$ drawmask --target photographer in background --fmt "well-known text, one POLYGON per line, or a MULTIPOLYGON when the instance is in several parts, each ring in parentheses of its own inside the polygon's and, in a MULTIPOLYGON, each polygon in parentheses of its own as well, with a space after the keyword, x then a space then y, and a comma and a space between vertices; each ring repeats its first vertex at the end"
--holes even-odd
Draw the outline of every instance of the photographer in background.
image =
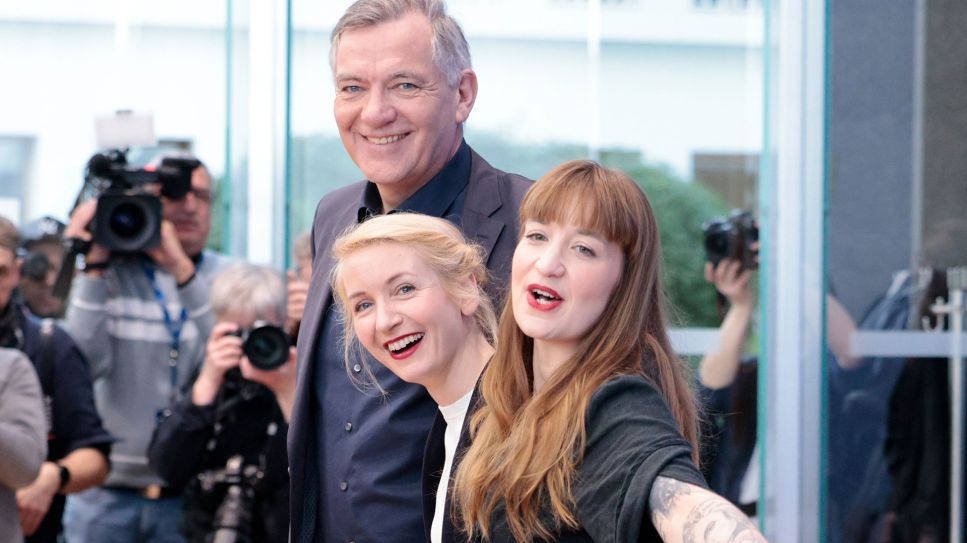
MULTIPOLYGON (((180 392, 204 358, 204 347, 214 321, 207 299, 211 280, 227 261, 223 256, 204 250, 211 224, 212 179, 203 164, 190 171, 190 186, 176 198, 161 196, 160 244, 139 252, 115 253, 94 242, 84 256, 82 271, 75 279, 64 324, 88 359, 95 386, 95 398, 107 429, 117 438, 111 456, 112 470, 105 485, 79 494, 69 499, 64 523, 67 538, 71 543, 154 542, 183 542, 177 530, 181 512, 180 488, 167 486, 148 466, 145 452, 155 425, 168 405, 180 399, 180 392)), ((89 241, 93 238, 87 226, 96 218, 98 199, 81 202, 73 212, 64 237, 89 241)), ((143 187, 165 195, 167 187, 143 187)), ((153 166, 163 164, 160 157, 153 166)))
MULTIPOLYGON (((706 411, 706 426, 703 430, 703 472, 711 489, 728 499, 750 517, 756 517, 759 492, 759 456, 757 442, 757 397, 758 357, 746 355, 747 340, 755 317, 756 299, 750 284, 759 264, 758 224, 749 212, 734 211, 728 218, 713 219, 703 227, 708 261, 705 265, 705 279, 714 285, 720 302, 720 310, 724 315, 719 331, 718 348, 704 355, 698 368, 701 395, 706 411)), ((848 353, 849 337, 856 329, 855 324, 834 296, 826 295, 827 343, 835 362, 841 368, 852 369, 862 361, 848 353)))
POLYGON ((280 274, 269 268, 248 264, 237 264, 219 274, 212 285, 211 304, 217 321, 207 346, 206 358, 189 392, 158 424, 148 453, 151 465, 172 486, 185 486, 183 532, 191 543, 205 543, 219 528, 228 541, 286 542, 288 534, 288 466, 285 453, 287 425, 276 398, 291 398, 295 388, 295 349, 282 331, 270 338, 257 336, 260 325, 280 326, 285 315, 286 293, 280 274), (234 484, 237 491, 228 490, 234 484))
POLYGON ((0 216, 0 347, 19 349, 30 359, 40 380, 46 417, 47 457, 37 477, 28 485, 18 490, 16 495, 21 528, 29 543, 55 543, 60 532, 66 494, 80 491, 103 482, 108 472, 108 455, 112 438, 104 429, 95 407, 88 365, 72 339, 50 320, 36 321, 12 296, 20 278, 19 271, 24 264, 15 259, 14 252, 18 245, 18 232, 12 222, 0 216))
POLYGON ((704 472, 710 488, 732 502, 751 518, 756 516, 758 492, 758 457, 756 445, 757 389, 758 361, 756 357, 743 356, 755 308, 754 296, 749 284, 754 270, 744 268, 740 259, 724 258, 716 264, 706 262, 705 277, 727 301, 727 310, 721 325, 718 349, 704 355, 697 370, 707 414, 707 421, 712 427, 705 432, 709 437, 707 450, 703 450, 704 472))
POLYGON ((60 270, 64 258, 63 233, 66 225, 50 216, 45 216, 24 225, 21 230, 21 248, 25 253, 21 267, 19 288, 26 308, 36 317, 62 319, 65 309, 65 300, 52 295, 51 291, 60 270))

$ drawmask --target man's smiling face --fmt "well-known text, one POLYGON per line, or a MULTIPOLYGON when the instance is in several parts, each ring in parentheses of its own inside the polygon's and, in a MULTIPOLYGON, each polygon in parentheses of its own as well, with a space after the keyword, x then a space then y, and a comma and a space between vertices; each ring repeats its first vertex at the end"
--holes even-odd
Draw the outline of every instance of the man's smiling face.
MULTIPOLYGON (((441 170, 459 147, 462 137, 461 123, 467 118, 473 101, 461 98, 461 83, 451 86, 433 58, 431 42, 433 32, 429 21, 423 14, 411 13, 397 20, 366 27, 347 30, 339 39, 335 59, 335 75, 336 93, 334 113, 343 143, 351 157, 367 178, 378 185, 384 204, 384 211, 395 208, 441 170)), ((468 69, 462 77, 474 77, 468 69)))

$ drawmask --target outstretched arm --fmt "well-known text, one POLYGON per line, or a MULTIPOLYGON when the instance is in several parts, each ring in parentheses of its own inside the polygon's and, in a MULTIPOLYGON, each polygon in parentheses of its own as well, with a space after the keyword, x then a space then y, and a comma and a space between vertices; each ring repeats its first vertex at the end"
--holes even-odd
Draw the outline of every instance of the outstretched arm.
POLYGON ((766 541, 747 516, 732 504, 720 496, 693 484, 682 482, 668 477, 658 476, 652 487, 649 499, 652 522, 664 542, 705 543, 723 543, 727 542, 756 543, 766 541))
POLYGON ((753 296, 749 284, 752 271, 743 269, 740 261, 733 259, 724 259, 715 268, 708 262, 705 269, 705 277, 729 300, 729 308, 720 328, 720 343, 717 350, 708 353, 702 358, 698 371, 701 384, 709 389, 720 389, 731 385, 734 381, 739 368, 742 354, 750 324, 754 306, 753 296))

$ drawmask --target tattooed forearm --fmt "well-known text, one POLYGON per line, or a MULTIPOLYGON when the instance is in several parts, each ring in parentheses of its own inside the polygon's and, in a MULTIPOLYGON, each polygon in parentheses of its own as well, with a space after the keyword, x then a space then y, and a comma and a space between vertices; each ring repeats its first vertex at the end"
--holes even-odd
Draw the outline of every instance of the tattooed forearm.
POLYGON ((719 542, 734 542, 748 543, 764 541, 761 535, 747 516, 726 500, 709 492, 688 514, 682 528, 682 539, 684 543, 719 542))
POLYGON ((691 494, 690 485, 677 480, 660 476, 656 478, 652 487, 649 498, 649 504, 654 516, 659 516, 667 519, 671 511, 675 509, 676 504, 681 501, 681 497, 691 494))
POLYGON ((748 518, 732 504, 718 495, 696 486, 665 477, 658 477, 651 490, 649 502, 653 524, 665 542, 703 543, 718 542, 753 543, 766 541, 748 518))

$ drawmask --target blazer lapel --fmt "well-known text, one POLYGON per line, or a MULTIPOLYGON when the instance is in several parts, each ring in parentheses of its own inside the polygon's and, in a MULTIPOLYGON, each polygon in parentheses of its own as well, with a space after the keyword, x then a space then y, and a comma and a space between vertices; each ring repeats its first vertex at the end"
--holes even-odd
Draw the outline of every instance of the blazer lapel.
MULTIPOLYGON (((445 461, 445 433, 447 426, 441 413, 437 413, 427 439, 424 455, 422 478, 424 528, 427 541, 430 541, 430 532, 436 505, 436 495, 438 490, 445 461)), ((451 472, 451 481, 465 452, 470 445, 469 428, 470 420, 479 407, 480 398, 479 382, 472 393, 455 454, 454 462, 451 472)), ((452 503, 452 489, 448 486, 442 530, 442 543, 459 542, 451 513, 452 503)))
POLYGON ((492 177, 496 176, 495 170, 480 156, 475 151, 471 150, 471 173, 462 215, 461 226, 466 235, 485 249, 489 261, 493 255, 493 250, 501 233, 505 226, 504 222, 494 216, 503 204, 500 193, 492 177))
POLYGON ((435 512, 437 492, 440 482, 445 459, 445 438, 446 424, 442 414, 438 412, 428 435, 425 447, 422 474, 423 516, 426 540, 430 542, 430 535, 432 520, 435 512))
POLYGON ((331 247, 339 233, 353 223, 355 209, 348 201, 342 220, 329 223, 329 228, 321 228, 318 219, 313 234, 314 249, 315 253, 309 291, 297 342, 298 346, 297 388, 292 413, 311 413, 312 405, 303 405, 312 396, 311 392, 313 385, 315 364, 313 358, 318 349, 324 314, 329 308, 332 291, 329 282, 329 276, 333 263, 331 247))

